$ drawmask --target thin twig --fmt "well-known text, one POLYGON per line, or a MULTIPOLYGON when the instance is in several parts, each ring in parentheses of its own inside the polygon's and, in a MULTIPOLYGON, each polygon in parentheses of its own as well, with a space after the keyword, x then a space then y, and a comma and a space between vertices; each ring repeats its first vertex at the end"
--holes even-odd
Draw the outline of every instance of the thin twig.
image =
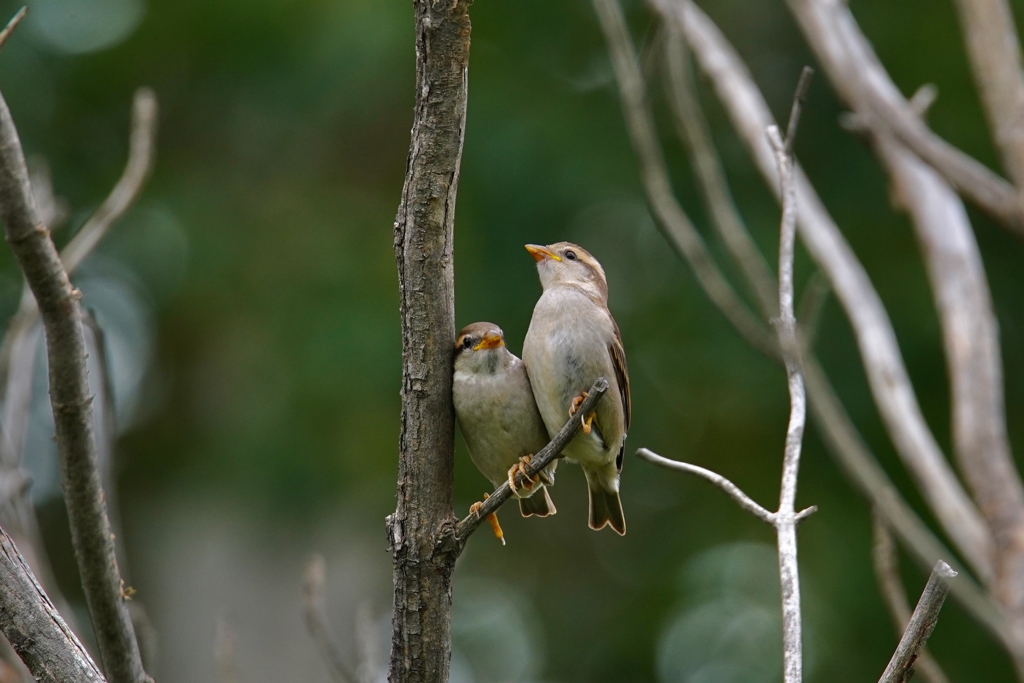
POLYGON ((938 615, 949 592, 951 582, 958 574, 947 564, 940 559, 934 567, 902 638, 894 654, 878 683, 906 683, 911 677, 914 664, 937 623, 938 615))
MULTIPOLYGON (((904 364, 892 324, 878 294, 864 268, 798 165, 794 170, 798 201, 797 222, 803 244, 826 274, 853 327, 875 402, 901 458, 914 476, 925 499, 945 529, 974 569, 985 579, 993 577, 992 556, 993 542, 985 521, 956 476, 925 421, 904 364)), ((741 60, 709 18, 691 1, 650 0, 667 20, 679 22, 686 34, 699 66, 707 73, 731 120, 750 150, 759 169, 773 192, 778 193, 778 171, 772 150, 765 137, 765 128, 773 123, 771 113, 741 60)))
POLYGON ((92 418, 78 290, 73 288, 47 230, 39 221, 17 132, 5 101, 0 94, 0 213, 9 245, 39 305, 47 343, 51 400, 67 510, 81 577, 104 667, 113 683, 139 683, 150 680, 143 668, 117 564, 100 480, 92 418))
POLYGON ((320 554, 314 554, 308 559, 304 573, 304 617, 308 631, 327 666, 332 679, 337 683, 356 683, 358 679, 344 660, 334 641, 328 621, 324 596, 324 589, 326 578, 326 562, 320 554))
MULTIPOLYGON (((517 488, 528 485, 530 478, 534 477, 559 456, 581 427, 581 420, 575 417, 569 419, 562 428, 543 449, 533 456, 529 464, 525 466, 525 473, 521 472, 516 477, 517 488)), ((490 514, 494 513, 512 496, 512 492, 506 481, 486 498, 478 511, 469 515, 457 524, 454 533, 455 543, 464 544, 466 540, 490 514)), ((587 397, 575 413, 581 415, 589 415, 608 389, 608 381, 603 377, 599 377, 588 391, 587 397)))
POLYGON ((742 508, 767 523, 774 526, 775 522, 775 515, 757 503, 726 477, 705 468, 690 464, 665 458, 646 448, 641 448, 635 453, 638 457, 665 468, 696 475, 707 480, 724 491, 742 508))
POLYGON ((592 0, 603 30, 617 80, 624 114, 633 146, 639 161, 642 181, 657 224, 672 246, 689 265, 694 275, 713 303, 754 348, 771 357, 776 355, 775 343, 769 330, 749 309, 725 278, 708 252, 704 241, 673 194, 667 167, 658 140, 641 70, 618 0, 592 0))
POLYGON ((804 66, 794 97, 786 140, 782 139, 775 125, 767 127, 767 134, 776 154, 782 200, 779 257, 779 316, 776 327, 786 368, 791 407, 786 441, 779 509, 776 515, 782 603, 785 683, 802 683, 802 628, 796 536, 795 502, 803 435, 806 419, 806 395, 801 369, 800 349, 797 341, 794 308, 794 287, 793 276, 797 211, 792 150, 802 107, 814 71, 804 66))
POLYGON ((4 45, 10 36, 17 27, 28 12, 28 7, 26 6, 21 8, 0 32, 0 48, 4 45))
POLYGON ((84 647, 78 640, 49 599, 11 539, 4 530, 0 528, 0 600, 0 629, 37 681, 44 683, 66 683, 70 681, 93 683, 105 683, 104 678, 84 647))
MULTIPOLYGON (((899 564, 896 545, 881 515, 877 510, 872 510, 874 532, 873 555, 873 564, 880 591, 893 620, 897 633, 902 634, 906 629, 911 619, 911 609, 906 592, 899 574, 899 564)), ((926 649, 922 649, 916 665, 924 679, 929 683, 949 683, 949 679, 935 660, 926 649)))

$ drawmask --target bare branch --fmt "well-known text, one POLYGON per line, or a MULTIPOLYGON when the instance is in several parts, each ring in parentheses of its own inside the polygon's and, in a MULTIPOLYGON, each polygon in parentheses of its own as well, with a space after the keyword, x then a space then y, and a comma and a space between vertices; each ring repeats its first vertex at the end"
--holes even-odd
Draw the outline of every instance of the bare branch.
POLYGON ((709 481, 729 495, 742 508, 765 522, 774 526, 775 522, 775 515, 761 506, 744 493, 741 489, 725 477, 714 472, 698 466, 665 458, 645 448, 641 448, 635 453, 638 457, 665 468, 696 475, 709 481))
POLYGON ((800 349, 796 334, 793 273, 795 251, 797 200, 793 174, 794 162, 792 151, 802 107, 813 72, 806 66, 802 72, 794 98, 785 141, 781 137, 776 126, 767 126, 767 134, 776 154, 782 200, 779 257, 779 316, 776 327, 786 368, 791 407, 786 439, 779 508, 776 519, 782 602, 784 674, 785 683, 802 683, 802 637, 801 600, 797 557, 795 505, 802 441, 806 418, 806 396, 801 369, 800 349))
POLYGON ((777 315, 777 285, 766 261, 748 231, 731 194, 725 174, 714 146, 708 124, 700 105, 690 66, 690 59, 683 34, 675 23, 669 21, 666 25, 665 55, 668 95, 678 134, 690 151, 693 169, 708 213, 734 261, 740 268, 756 296, 762 315, 768 319, 777 315))
POLYGON ((659 144, 642 74, 637 62, 636 53, 617 0, 592 0, 605 36, 618 84, 624 115, 632 143, 640 164, 640 172, 649 203, 657 223, 668 241, 689 265, 698 282, 715 305, 754 348, 771 357, 777 355, 769 330, 754 316, 722 274, 711 257, 702 238, 673 194, 666 164, 659 144))
POLYGON ((323 592, 326 578, 326 562, 320 554, 314 554, 308 559, 304 573, 304 617, 307 628, 327 666, 332 679, 337 683, 356 683, 358 680, 346 663, 335 645, 327 617, 323 592))
POLYGON ((72 273, 103 238, 115 222, 122 217, 141 192, 153 168, 155 154, 158 112, 157 100, 154 92, 149 88, 139 88, 135 94, 132 107, 129 155, 125 170, 109 195, 60 253, 67 272, 72 273))
POLYGON ((79 299, 81 295, 71 284, 47 229, 39 221, 17 132, 5 102, 0 95, 0 218, 3 222, 7 240, 39 305, 47 342, 51 399, 67 509, 79 568, 105 669, 114 683, 138 683, 151 680, 144 672, 125 600, 104 503, 96 454, 79 299))
POLYGON ((893 656, 878 683, 906 683, 911 677, 914 664, 937 623, 938 615, 949 592, 949 584, 958 574, 947 564, 939 559, 934 568, 902 638, 893 656))
MULTIPOLYGON (((911 608, 899 572, 897 549, 880 513, 875 508, 872 512, 874 526, 873 563, 880 591, 892 617, 897 633, 903 634, 911 619, 911 608)), ((935 660, 923 647, 915 665, 927 683, 949 683, 949 679, 935 660)))
POLYGON ((0 529, 0 595, 0 629, 29 669, 36 680, 45 683, 66 683, 70 681, 96 683, 105 683, 104 678, 81 643, 64 621, 43 590, 11 539, 4 530, 0 529))
MULTIPOLYGON (((828 277, 853 326, 875 401, 898 451, 942 525, 980 575, 991 579, 993 542, 985 522, 956 477, 925 422, 905 368, 892 326, 880 299, 864 269, 802 172, 795 168, 798 225, 804 245, 828 277)), ((711 21, 690 1, 650 0, 666 19, 680 23, 702 69, 708 74, 733 123, 749 147, 758 166, 773 192, 778 192, 778 172, 771 148, 763 132, 774 120, 741 60, 711 21)))
POLYGON ((23 6, 0 32, 0 48, 4 45, 10 36, 20 23, 27 13, 28 10, 27 6, 23 6))
POLYGON ((1008 175, 1016 187, 1019 201, 1024 188, 1024 119, 1021 114, 1024 109, 1024 74, 1021 67, 1021 48, 1011 7, 1005 0, 955 0, 967 52, 996 147, 999 152, 1008 175))
MULTIPOLYGON (((534 455, 529 464, 525 466, 525 474, 521 472, 516 475, 517 486, 527 486, 531 477, 535 476, 560 455, 581 427, 581 419, 572 416, 544 448, 534 455)), ((461 549, 466 540, 490 514, 494 513, 512 496, 512 492, 506 481, 483 501, 478 511, 469 515, 458 523, 454 532, 454 539, 461 549)), ((592 413, 598 402, 608 389, 608 383, 605 377, 599 377, 587 392, 587 397, 576 411, 577 415, 587 415, 592 413)))

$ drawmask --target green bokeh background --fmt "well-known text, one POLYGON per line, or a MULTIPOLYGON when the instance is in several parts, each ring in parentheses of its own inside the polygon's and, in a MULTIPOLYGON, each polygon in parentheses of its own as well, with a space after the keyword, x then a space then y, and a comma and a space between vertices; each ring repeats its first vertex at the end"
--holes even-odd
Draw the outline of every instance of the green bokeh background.
MULTIPOLYGON (((228 583, 246 592, 238 604, 283 604, 286 615, 271 624, 242 607, 228 614, 243 654, 243 681, 275 680, 260 658, 307 663, 310 680, 329 680, 301 628, 297 583, 247 582, 246 573, 326 547, 364 547, 357 581, 338 573, 331 613, 346 652, 353 653, 351 620, 360 593, 383 615, 391 597, 382 518, 393 510, 401 362, 398 303, 391 228, 403 179, 414 98, 412 4, 393 0, 149 0, 91 0, 79 11, 124 12, 123 6, 143 7, 137 28, 120 43, 80 55, 60 51, 31 17, 0 54, 0 83, 28 153, 45 155, 74 217, 55 237, 62 244, 105 195, 123 167, 131 92, 149 84, 160 98, 161 120, 157 169, 141 201, 99 250, 98 257, 129 272, 155 324, 155 343, 138 409, 120 444, 119 491, 135 582, 161 636, 160 681, 217 680, 212 642, 220 607, 207 599, 193 618, 173 616, 180 588, 161 551, 229 518, 257 548, 228 583), (132 236, 158 219, 172 224, 178 250, 132 236)), ((775 502, 788 407, 784 373, 739 340, 659 235, 646 209, 599 28, 587 0, 478 0, 474 6, 468 120, 456 221, 456 322, 496 321, 518 353, 540 287, 523 243, 577 240, 604 263, 631 370, 634 419, 626 452, 642 447, 717 469, 767 506, 775 502)), ((587 530, 584 482, 577 469, 563 464, 553 493, 560 514, 547 520, 520 520, 510 509, 502 514, 509 546, 476 536, 455 575, 456 634, 473 606, 461 596, 515 595, 530 615, 508 623, 530 628, 531 669, 501 678, 478 653, 508 647, 464 638, 456 674, 478 680, 726 682, 744 678, 714 667, 672 678, 669 631, 687 613, 710 635, 746 627, 702 606, 700 566, 719 578, 757 565, 772 534, 706 483, 660 470, 628 456, 621 491, 630 532, 625 538, 587 530)), ((836 123, 842 110, 822 76, 812 86, 797 145, 799 159, 869 272, 887 307, 928 422, 949 453, 948 389, 938 323, 913 231, 890 204, 887 183, 869 151, 836 123)), ((799 531, 809 682, 876 681, 897 640, 871 574, 869 510, 841 475, 812 425, 807 432, 798 503, 821 508, 799 531)), ((970 78, 952 2, 859 0, 852 9, 903 92, 932 81, 940 90, 929 120, 938 133, 990 165, 997 163, 970 78)), ((781 0, 702 2, 747 61, 778 118, 784 117, 801 66, 813 61, 781 0)), ((999 317, 1011 444, 1024 445, 1024 244, 972 212, 999 317)), ((817 349, 864 437, 913 505, 931 521, 879 423, 844 313, 832 300, 825 307, 817 349)), ((738 202, 756 241, 774 264, 779 211, 709 91, 703 99, 738 202)), ((955 604, 947 605, 931 648, 954 682, 1012 680, 1007 658, 955 604)), ((654 96, 678 195, 734 281, 739 282, 712 234, 660 95, 654 96)), ((41 512, 54 563, 69 596, 80 597, 59 503, 48 501, 41 512)), ((458 441, 455 498, 460 514, 487 487, 458 441)), ((15 310, 19 279, 7 251, 3 252, 2 310, 15 310)), ((650 36, 651 18, 638 1, 626 5, 637 42, 650 36)), ((904 557, 907 591, 916 596, 925 576, 904 557)), ((726 644, 709 654, 731 663, 748 656, 726 644)), ((799 285, 814 268, 803 252, 796 263, 799 285)), ((759 661, 768 681, 781 679, 770 655, 759 661)), ((204 564, 184 561, 200 583, 204 564)))

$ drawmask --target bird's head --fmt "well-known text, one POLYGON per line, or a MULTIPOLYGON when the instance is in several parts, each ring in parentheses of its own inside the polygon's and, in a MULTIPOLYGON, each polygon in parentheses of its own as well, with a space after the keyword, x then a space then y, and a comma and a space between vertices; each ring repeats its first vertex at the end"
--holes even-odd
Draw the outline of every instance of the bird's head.
POLYGON ((563 285, 579 287, 601 302, 607 302, 607 280, 603 269, 598 261, 588 252, 578 245, 568 242, 560 242, 545 246, 526 244, 526 248, 536 261, 542 287, 546 290, 553 286, 563 285))
POLYGON ((508 353, 504 343, 503 331, 498 326, 488 322, 476 322, 463 328, 457 337, 455 349, 455 369, 474 373, 485 372, 493 373, 499 366, 503 365, 508 353))

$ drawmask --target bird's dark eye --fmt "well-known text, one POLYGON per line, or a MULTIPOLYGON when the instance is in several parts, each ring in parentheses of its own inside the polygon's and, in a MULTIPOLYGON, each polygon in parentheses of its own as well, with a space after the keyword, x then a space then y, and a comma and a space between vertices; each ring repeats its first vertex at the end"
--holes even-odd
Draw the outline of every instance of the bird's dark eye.
POLYGON ((463 340, 462 346, 464 349, 468 349, 472 347, 473 345, 473 340, 472 338, 467 336, 463 340))
POLYGON ((567 260, 573 261, 577 260, 577 257, 575 252, 571 250, 567 250, 564 254, 564 255, 567 260))

